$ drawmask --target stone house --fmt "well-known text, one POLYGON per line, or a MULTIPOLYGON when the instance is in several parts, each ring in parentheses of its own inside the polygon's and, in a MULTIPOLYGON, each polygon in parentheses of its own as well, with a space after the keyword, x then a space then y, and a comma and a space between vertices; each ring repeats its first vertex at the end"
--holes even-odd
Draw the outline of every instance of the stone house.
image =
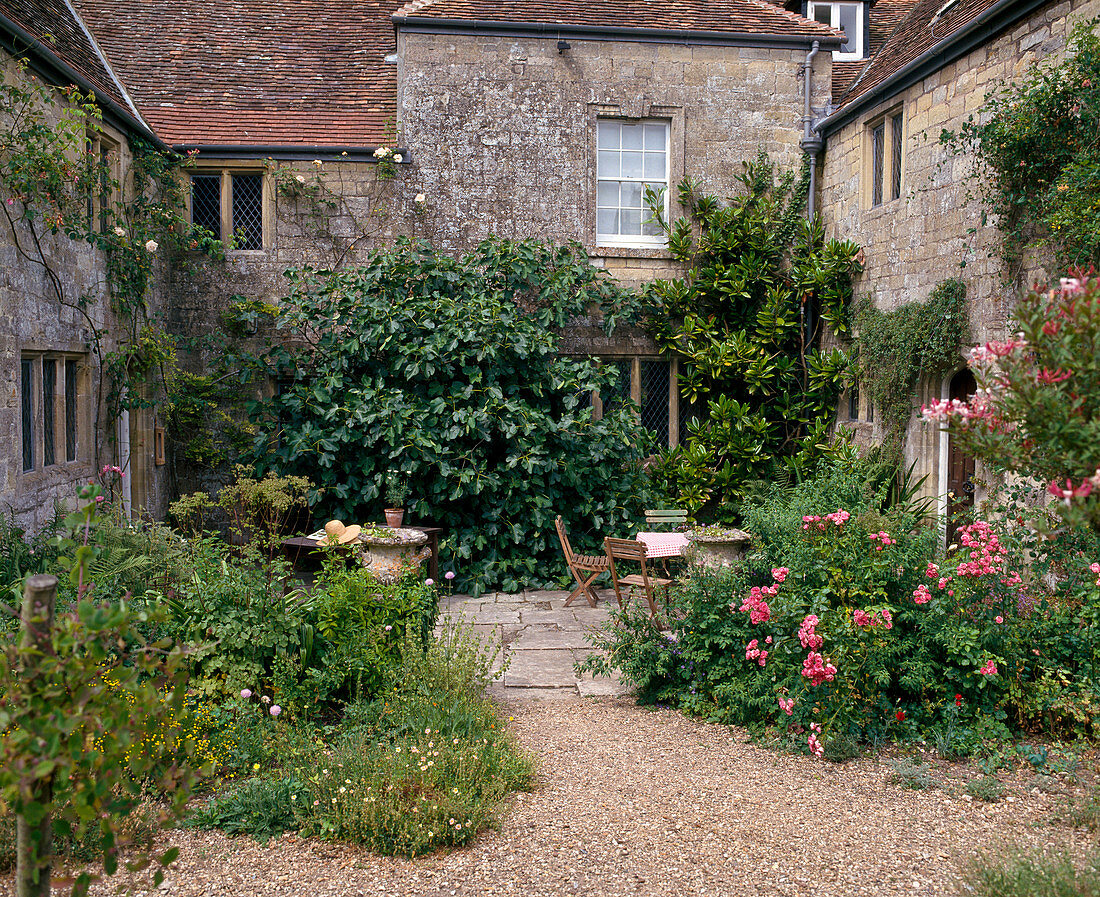
MULTIPOLYGON (((978 212, 962 200, 962 160, 948 160, 932 136, 979 108, 988 87, 1063 44, 1070 24, 1091 11, 1091 3, 1012 0, 793 0, 784 5, 758 0, 581 3, 577 0, 419 0, 403 5, 393 0, 305 0, 272 8, 235 0, 213 6, 193 0, 35 2, 0 0, 0 13, 19 27, 56 21, 84 35, 82 62, 95 57, 104 74, 96 96, 116 96, 139 130, 178 151, 197 153, 188 174, 191 220, 235 244, 220 267, 178 260, 166 270, 157 297, 175 334, 201 335, 238 296, 275 301, 284 293, 282 273, 290 265, 344 265, 398 235, 424 236, 448 251, 463 251, 489 235, 579 241, 596 263, 629 284, 672 274, 672 260, 643 212, 643 187, 663 188, 670 215, 676 216, 675 184, 689 174, 717 195, 734 193, 741 161, 764 149, 781 165, 796 165, 804 150, 816 154, 814 203, 833 233, 866 246, 867 268, 856 288, 884 308, 924 298, 936 282, 959 274, 963 254, 976 338, 996 333, 1009 312, 993 261, 982 248, 996 237, 989 228, 967 236, 978 212)), ((673 445, 678 437, 677 370, 639 333, 609 339, 583 325, 567 336, 565 349, 619 365, 647 424, 673 445)), ((934 435, 912 426, 906 450, 942 492, 949 451, 934 435)), ((22 515, 47 500, 11 473, 3 496, 22 515)), ((10 349, 8 426, 17 446, 20 392, 10 349)), ((839 422, 876 437, 866 404, 839 422)), ((159 514, 164 498, 151 483, 140 505, 159 514)), ((921 385, 927 396, 950 388, 949 380, 921 385)), ((13 290, 5 308, 17 315, 20 301, 13 290)), ((49 494, 63 495, 71 483, 57 481, 49 494)), ((75 79, 53 72, 54 84, 75 79)))
MULTIPOLYGON (((79 485, 94 479, 102 465, 122 465, 128 472, 120 487, 124 506, 135 509, 162 501, 165 480, 158 460, 163 448, 163 432, 146 412, 124 413, 121 420, 108 421, 102 392, 104 356, 118 347, 114 334, 119 323, 106 294, 106 259, 102 250, 51 232, 41 221, 21 222, 19 199, 4 196, 6 213, 0 234, 0 382, 4 393, 0 406, 0 513, 12 513, 23 526, 38 527, 52 515, 56 501, 71 501, 79 485)), ((70 85, 95 94, 103 119, 87 135, 86 150, 102 161, 119 187, 103 185, 104 191, 125 190, 133 159, 132 143, 136 140, 164 146, 142 117, 84 25, 65 3, 17 3, 0 4, 0 60, 4 84, 35 91, 37 85, 70 85)), ((105 228, 101 207, 111 198, 105 194, 89 199, 87 215, 105 228)), ((44 109, 44 123, 56 128, 66 108, 64 100, 44 109)), ((6 137, 17 128, 5 93, 3 131, 6 137)), ((159 311, 159 296, 152 296, 151 311, 159 311)))
MULTIPOLYGON (((1023 75, 1030 67, 1063 49, 1072 26, 1100 14, 1097 2, 1007 2, 1003 0, 919 0, 839 99, 839 106, 816 125, 823 140, 820 203, 831 233, 863 245, 867 264, 855 287, 885 310, 926 299, 939 282, 955 277, 965 284, 973 343, 1003 338, 1017 291, 1053 275, 1034 266, 1015 274, 1005 271, 996 250, 1000 240, 994 222, 986 220, 967 180, 973 162, 954 153, 938 139, 943 130, 954 131, 980 110, 988 92, 1023 75)), ((928 400, 968 396, 975 384, 961 355, 955 370, 920 383, 904 445, 905 458, 926 481, 925 492, 941 497, 941 511, 948 492, 960 497, 959 506, 973 503, 975 463, 961 454, 945 435, 917 420, 917 409, 928 400)), ((841 425, 854 427, 864 439, 880 437, 880 426, 865 396, 840 411, 841 425)))

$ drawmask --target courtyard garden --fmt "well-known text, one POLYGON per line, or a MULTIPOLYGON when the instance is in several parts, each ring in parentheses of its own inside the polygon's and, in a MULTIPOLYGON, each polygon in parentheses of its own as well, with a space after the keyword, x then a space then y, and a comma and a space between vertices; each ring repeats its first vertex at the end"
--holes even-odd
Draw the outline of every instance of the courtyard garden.
POLYGON ((290 293, 279 307, 239 305, 225 335, 250 316, 257 337, 220 353, 239 386, 271 385, 232 438, 195 423, 193 438, 236 445, 236 466, 219 467, 220 487, 177 498, 165 523, 124 519, 119 498, 124 471, 109 465, 41 532, 3 522, 3 667, 0 672, 0 865, 18 868, 18 893, 47 893, 50 878, 78 893, 109 888, 116 874, 177 892, 291 893, 309 867, 330 893, 384 889, 394 879, 406 893, 555 893, 588 886, 603 893, 765 887, 776 893, 1096 894, 1096 720, 1100 702, 1100 284, 1072 276, 1019 302, 1010 339, 977 347, 969 358, 980 388, 971 398, 926 406, 924 426, 945 428, 987 466, 986 497, 961 519, 943 520, 936 496, 901 464, 898 407, 882 447, 862 453, 835 419, 838 399, 877 354, 899 361, 873 388, 880 400, 910 394, 917 376, 946 373, 965 342, 961 285, 949 282, 900 318, 851 307, 859 247, 826 239, 819 222, 803 220, 806 174, 778 176, 763 157, 745 168, 743 197, 727 205, 684 183, 685 220, 662 223, 685 277, 629 292, 592 268, 580 247, 493 240, 458 258, 403 240, 356 269, 290 272, 290 293), (732 565, 685 564, 661 606, 567 608, 559 514, 583 557, 599 558, 605 536, 634 536, 657 507, 684 509, 693 524, 747 530, 748 552, 732 565), (678 447, 660 452, 629 401, 601 403, 621 387, 616 367, 562 354, 559 334, 571 320, 591 314, 603 328, 640 327, 682 365, 687 434, 678 447), (510 663, 507 618, 535 620, 551 649, 563 614, 588 624, 576 671, 625 683, 636 700, 564 701, 558 696, 487 693, 510 663), (433 577, 411 556, 394 568, 363 565, 365 547, 385 544, 384 509, 442 529, 433 577), (499 605, 478 629, 454 615, 456 593, 499 605), (284 551, 311 532, 310 569, 284 551))

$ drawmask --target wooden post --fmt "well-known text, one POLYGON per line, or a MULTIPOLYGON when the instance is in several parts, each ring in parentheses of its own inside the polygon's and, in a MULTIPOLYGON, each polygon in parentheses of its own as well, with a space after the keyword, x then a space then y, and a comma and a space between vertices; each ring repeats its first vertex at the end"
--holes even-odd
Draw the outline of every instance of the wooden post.
MULTIPOLYGON (((27 681, 34 683, 39 657, 52 651, 52 632, 58 579, 51 575, 37 575, 27 580, 21 611, 21 648, 35 653, 25 655, 24 675, 27 681)), ((49 897, 51 885, 52 826, 50 817, 46 815, 37 825, 32 826, 21 816, 16 818, 17 840, 16 897, 49 897)), ((32 792, 34 800, 47 805, 52 799, 52 779, 35 785, 32 792)))

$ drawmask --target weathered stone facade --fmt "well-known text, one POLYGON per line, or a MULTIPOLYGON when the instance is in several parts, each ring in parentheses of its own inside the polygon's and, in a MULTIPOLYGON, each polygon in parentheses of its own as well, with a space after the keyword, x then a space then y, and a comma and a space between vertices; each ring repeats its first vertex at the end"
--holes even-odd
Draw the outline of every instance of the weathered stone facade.
MULTIPOLYGON (((670 121, 670 182, 673 188, 685 175, 698 178, 706 191, 722 196, 735 192, 742 163, 765 149, 780 166, 798 166, 803 101, 800 71, 807 49, 586 40, 574 40, 560 54, 552 37, 512 37, 398 32, 400 141, 413 151, 412 182, 428 197, 426 219, 436 244, 449 251, 469 248, 488 235, 556 241, 579 240, 597 262, 628 285, 678 273, 665 250, 601 247, 596 240, 596 124, 599 117, 670 121)), ((822 107, 829 101, 831 54, 819 53, 813 63, 814 106, 822 107)))
MULTIPOLYGON (((14 229, 5 223, 0 243, 0 367, 4 397, 0 403, 0 436, 9 449, 0 455, 0 493, 5 513, 10 509, 21 526, 36 528, 51 517, 58 502, 72 504, 79 485, 95 478, 101 465, 120 463, 119 431, 105 422, 103 373, 93 334, 100 332, 99 348, 103 355, 117 348, 117 322, 105 294, 106 264, 102 251, 63 236, 43 235, 39 252, 26 226, 16 222, 14 229), (30 380, 28 428, 23 427, 23 362, 27 363, 30 380), (54 402, 47 409, 44 380, 51 379, 54 402), (25 431, 31 435, 26 463, 23 452, 25 431), (48 443, 52 433, 52 457, 48 443), (67 397, 75 385, 75 396, 67 397), (52 369, 52 378, 43 372, 52 369)), ((147 414, 133 414, 128 431, 130 450, 127 472, 135 513, 164 513, 164 477, 152 461, 152 422, 147 414)), ((124 183, 131 157, 126 135, 104 125, 102 138, 113 142, 118 176, 124 183)), ((26 78, 10 56, 4 55, 4 74, 9 80, 26 78)), ((48 115, 60 116, 60 105, 48 110, 48 115)))
MULTIPOLYGON (((831 235, 855 241, 864 248, 867 266, 855 285, 856 295, 868 295, 881 310, 927 299, 937 284, 954 277, 965 283, 973 343, 1002 337, 1019 292, 1033 282, 1046 281, 1050 273, 1036 267, 1010 275, 999 257, 1000 236, 994 221, 983 222, 983 207, 973 195, 972 157, 956 154, 940 142, 941 131, 956 131, 971 116, 979 116, 988 92, 1023 75, 1033 64, 1063 50, 1072 25, 1100 13, 1098 0, 1070 0, 1048 6, 897 94, 886 94, 828 136, 822 169, 820 202, 831 235), (871 126, 900 112, 905 120, 901 197, 871 207, 871 126)), ((915 463, 917 476, 927 476, 924 493, 937 496, 946 492, 946 439, 932 426, 922 424, 914 409, 905 440, 905 464, 915 463)), ((925 378, 914 397, 915 409, 933 398, 945 398, 952 371, 945 378, 925 378)), ((846 408, 841 410, 840 423, 854 427, 863 441, 881 437, 880 423, 866 424, 867 404, 864 397, 860 423, 848 424, 846 408)))

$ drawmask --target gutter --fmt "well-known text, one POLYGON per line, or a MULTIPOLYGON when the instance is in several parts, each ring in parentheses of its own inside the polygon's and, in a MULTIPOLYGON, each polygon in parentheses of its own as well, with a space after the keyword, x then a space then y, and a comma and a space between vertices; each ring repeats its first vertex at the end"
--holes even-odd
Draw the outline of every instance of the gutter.
POLYGON ((1039 9, 1049 4, 1050 0, 1000 0, 965 26, 932 47, 880 83, 816 124, 814 130, 825 136, 849 121, 870 106, 909 87, 968 53, 1039 9))
POLYGON ((824 49, 839 49, 843 40, 840 36, 826 35, 790 36, 764 33, 699 31, 671 29, 576 25, 563 26, 551 24, 516 23, 487 20, 437 18, 393 15, 392 20, 396 28, 407 32, 449 35, 476 34, 486 36, 513 37, 551 37, 562 40, 628 41, 646 43, 715 46, 771 47, 786 49, 802 49, 817 41, 824 49))
MULTIPOLYGON (((270 158, 286 161, 310 161, 315 160, 339 162, 344 161, 369 162, 376 163, 380 161, 372 155, 382 145, 253 145, 231 144, 176 144, 170 148, 179 154, 196 153, 200 156, 227 160, 242 159, 270 158)), ((406 147, 390 147, 395 154, 402 155, 401 165, 410 164, 412 160, 411 150, 406 147)))
POLYGON ((38 63, 34 67, 50 81, 74 84, 82 90, 93 94, 98 105, 117 122, 124 124, 124 129, 136 134, 154 145, 158 149, 164 151, 170 148, 145 123, 90 82, 86 77, 60 58, 47 46, 6 16, 0 13, 0 30, 8 33, 12 39, 4 41, 7 48, 17 57, 33 57, 38 63))

